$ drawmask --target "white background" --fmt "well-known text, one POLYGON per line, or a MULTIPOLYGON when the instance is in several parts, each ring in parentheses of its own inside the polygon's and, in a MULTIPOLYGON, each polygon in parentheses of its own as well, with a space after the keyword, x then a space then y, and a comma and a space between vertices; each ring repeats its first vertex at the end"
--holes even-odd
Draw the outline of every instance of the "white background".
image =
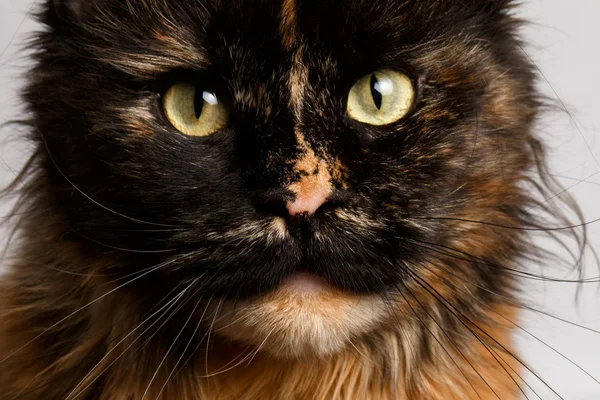
MULTIPOLYGON (((537 64, 545 76, 539 87, 556 102, 558 97, 563 101, 573 118, 564 113, 546 114, 538 127, 552 149, 550 160, 552 173, 557 175, 582 206, 587 220, 600 219, 600 136, 596 133, 600 122, 600 51, 598 41, 600 37, 600 0, 524 0, 519 14, 533 23, 524 29, 524 37, 529 44, 526 51, 537 64)), ((25 54, 18 52, 27 36, 36 25, 26 16, 32 0, 0 0, 0 123, 19 116, 19 103, 16 93, 21 84, 19 77, 27 62, 25 54)), ((521 326, 530 333, 562 353, 600 380, 600 335, 533 312, 529 312, 522 315, 521 326)), ((535 369, 564 399, 581 400, 600 399, 600 386, 557 353, 522 330, 518 338, 523 356, 535 369)), ((576 307, 576 285, 568 283, 557 284, 528 282, 523 294, 536 308, 600 331, 600 297, 597 284, 584 285, 576 307)), ((10 140, 15 133, 13 127, 0 128, 0 185, 10 181, 27 151, 26 146, 10 140)), ((528 380, 543 400, 559 398, 530 376, 528 380)), ((545 273, 559 277, 570 276, 566 265, 553 265, 545 269, 545 273)), ((600 251, 600 223, 590 225, 589 233, 592 244, 600 251)), ((598 276, 597 266, 590 257, 586 263, 588 276, 598 276)), ((8 203, 0 204, 0 217, 9 214, 8 203)), ((539 398, 530 394, 529 398, 539 398)))

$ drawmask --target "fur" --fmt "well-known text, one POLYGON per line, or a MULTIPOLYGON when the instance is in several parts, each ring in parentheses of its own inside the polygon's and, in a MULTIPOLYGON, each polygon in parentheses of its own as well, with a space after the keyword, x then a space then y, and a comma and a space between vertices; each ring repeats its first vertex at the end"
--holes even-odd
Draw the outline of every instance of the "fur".
POLYGON ((35 61, 24 96, 28 106, 29 139, 37 150, 20 176, 17 232, 7 273, 0 282, 0 399, 184 399, 188 400, 267 399, 518 399, 526 384, 520 376, 526 368, 515 353, 511 335, 520 306, 517 300, 521 260, 537 256, 526 230, 548 228, 548 222, 530 209, 546 211, 558 224, 566 220, 548 204, 538 202, 552 187, 544 174, 544 149, 533 129, 540 107, 533 66, 521 50, 511 0, 346 0, 256 0, 52 0, 44 4, 38 16, 44 27, 32 43, 35 61), (406 118, 379 128, 350 120, 345 111, 348 92, 357 79, 380 68, 398 69, 411 77, 416 91, 416 102, 406 118), (209 137, 188 137, 173 129, 161 111, 161 95, 180 80, 202 84, 230 104, 231 125, 209 137), (324 192, 329 194, 314 215, 289 216, 285 205, 324 192), (303 293, 286 283, 300 272, 325 283, 315 292, 303 293))

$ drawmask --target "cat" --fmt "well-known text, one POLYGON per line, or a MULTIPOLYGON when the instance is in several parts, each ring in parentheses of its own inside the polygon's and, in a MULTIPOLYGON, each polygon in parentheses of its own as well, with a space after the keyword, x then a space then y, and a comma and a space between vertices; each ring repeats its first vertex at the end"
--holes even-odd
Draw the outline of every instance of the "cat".
MULTIPOLYGON (((541 200, 555 187, 545 172, 544 147, 534 128, 543 100, 535 88, 536 69, 521 48, 514 0, 255 0, 49 0, 42 3, 38 16, 43 28, 32 43, 34 63, 24 95, 31 118, 22 122, 36 151, 7 193, 19 193, 12 260, 0 283, 0 399, 183 399, 190 400, 277 399, 362 400, 519 399, 527 385, 521 376, 528 368, 519 358, 511 338, 521 304, 517 299, 523 260, 540 256, 528 232, 551 226, 537 211, 544 210, 559 224, 570 225, 562 211, 541 200)), ((576 203, 563 204, 578 215, 576 203)))

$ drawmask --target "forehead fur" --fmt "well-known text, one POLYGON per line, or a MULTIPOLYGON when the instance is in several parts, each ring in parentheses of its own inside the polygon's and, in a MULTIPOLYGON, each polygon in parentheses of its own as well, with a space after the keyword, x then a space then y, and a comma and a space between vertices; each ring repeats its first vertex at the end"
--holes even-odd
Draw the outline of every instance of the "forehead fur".
POLYGON ((508 32, 513 21, 507 14, 512 2, 505 0, 467 0, 463 1, 443 0, 384 0, 375 2, 367 0, 285 0, 281 1, 263 0, 253 1, 251 7, 243 0, 190 0, 170 1, 148 0, 52 0, 45 19, 58 33, 71 38, 66 44, 77 43, 77 49, 135 77, 153 76, 175 68, 205 69, 215 62, 222 62, 224 57, 234 57, 235 46, 243 48, 247 57, 258 54, 262 57, 269 56, 263 50, 276 48, 287 49, 302 43, 327 51, 333 40, 356 50, 343 61, 356 62, 356 56, 366 59, 378 56, 383 59, 396 57, 400 51, 437 40, 443 40, 460 32, 470 35, 471 39, 482 39, 492 35, 497 39, 508 32))

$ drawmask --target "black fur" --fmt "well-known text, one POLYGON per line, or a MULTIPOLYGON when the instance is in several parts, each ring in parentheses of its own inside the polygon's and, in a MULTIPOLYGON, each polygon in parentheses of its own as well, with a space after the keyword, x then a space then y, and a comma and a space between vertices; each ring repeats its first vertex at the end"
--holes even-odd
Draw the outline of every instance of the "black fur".
MULTIPOLYGON (((273 1, 258 1, 242 10, 235 4, 188 1, 168 3, 105 1, 64 8, 49 7, 41 18, 49 27, 48 33, 40 36, 38 62, 26 95, 36 129, 31 138, 42 148, 39 161, 55 214, 65 225, 65 240, 76 241, 91 253, 114 253, 119 260, 119 273, 128 274, 155 259, 181 259, 153 277, 170 281, 183 275, 203 276, 203 292, 232 296, 253 295, 270 289, 294 272, 305 268, 324 276, 337 287, 358 292, 379 292, 398 285, 403 278, 403 268, 421 263, 425 252, 412 243, 417 240, 448 246, 455 233, 441 221, 429 220, 416 227, 410 217, 453 214, 469 204, 469 190, 453 191, 468 182, 474 170, 487 169, 479 155, 501 152, 527 166, 527 134, 522 131, 534 116, 530 110, 517 127, 493 127, 480 118, 485 101, 489 64, 511 75, 519 89, 513 100, 532 110, 535 106, 529 67, 515 48, 505 2, 350 2, 342 7, 338 2, 300 1, 298 7, 299 40, 309 47, 304 61, 309 69, 310 90, 301 122, 307 141, 323 154, 334 154, 348 167, 347 190, 338 182, 335 205, 317 214, 318 231, 332 242, 315 242, 310 235, 274 243, 244 238, 222 239, 227 231, 281 214, 280 203, 290 197, 281 188, 297 179, 291 167, 297 153, 285 74, 291 65, 288 52, 282 48, 278 24, 280 5, 273 1), (346 95, 357 78, 384 66, 410 72, 419 91, 416 106, 409 118, 378 129, 350 120, 345 112, 346 95), (162 114, 159 102, 166 87, 182 77, 208 82, 232 102, 233 120, 230 127, 208 138, 186 137, 175 130, 162 114), (159 52, 162 45, 151 34, 164 28, 158 12, 178 18, 175 34, 203 56, 204 64, 191 64, 188 60, 164 57, 159 52), (369 230, 338 221, 332 214, 336 208, 359 211, 380 224, 380 228, 369 230), (458 54, 450 60, 428 58, 435 50, 452 49, 456 44, 481 46, 475 57, 458 54), (472 149, 473 139, 492 130, 498 138, 490 148, 472 149), (460 75, 454 85, 437 82, 437 76, 450 66, 460 75), (114 114, 117 109, 131 110, 138 101, 148 117, 114 114), (143 125, 143 132, 128 129, 129 118, 143 125), (252 98, 257 87, 265 88, 266 98, 252 98), (422 108, 441 111, 439 117, 429 118, 422 108), (273 107, 269 117, 263 116, 266 105, 273 107), (235 92, 244 94, 244 101, 234 100, 235 92), (105 14, 93 13, 93 7, 100 7, 105 14), (121 29, 109 29, 108 19, 121 29), (332 70, 323 70, 327 62, 334 64, 332 70), (79 15, 67 15, 76 7, 79 15)), ((512 218, 520 218, 520 208, 501 210, 512 218)))

